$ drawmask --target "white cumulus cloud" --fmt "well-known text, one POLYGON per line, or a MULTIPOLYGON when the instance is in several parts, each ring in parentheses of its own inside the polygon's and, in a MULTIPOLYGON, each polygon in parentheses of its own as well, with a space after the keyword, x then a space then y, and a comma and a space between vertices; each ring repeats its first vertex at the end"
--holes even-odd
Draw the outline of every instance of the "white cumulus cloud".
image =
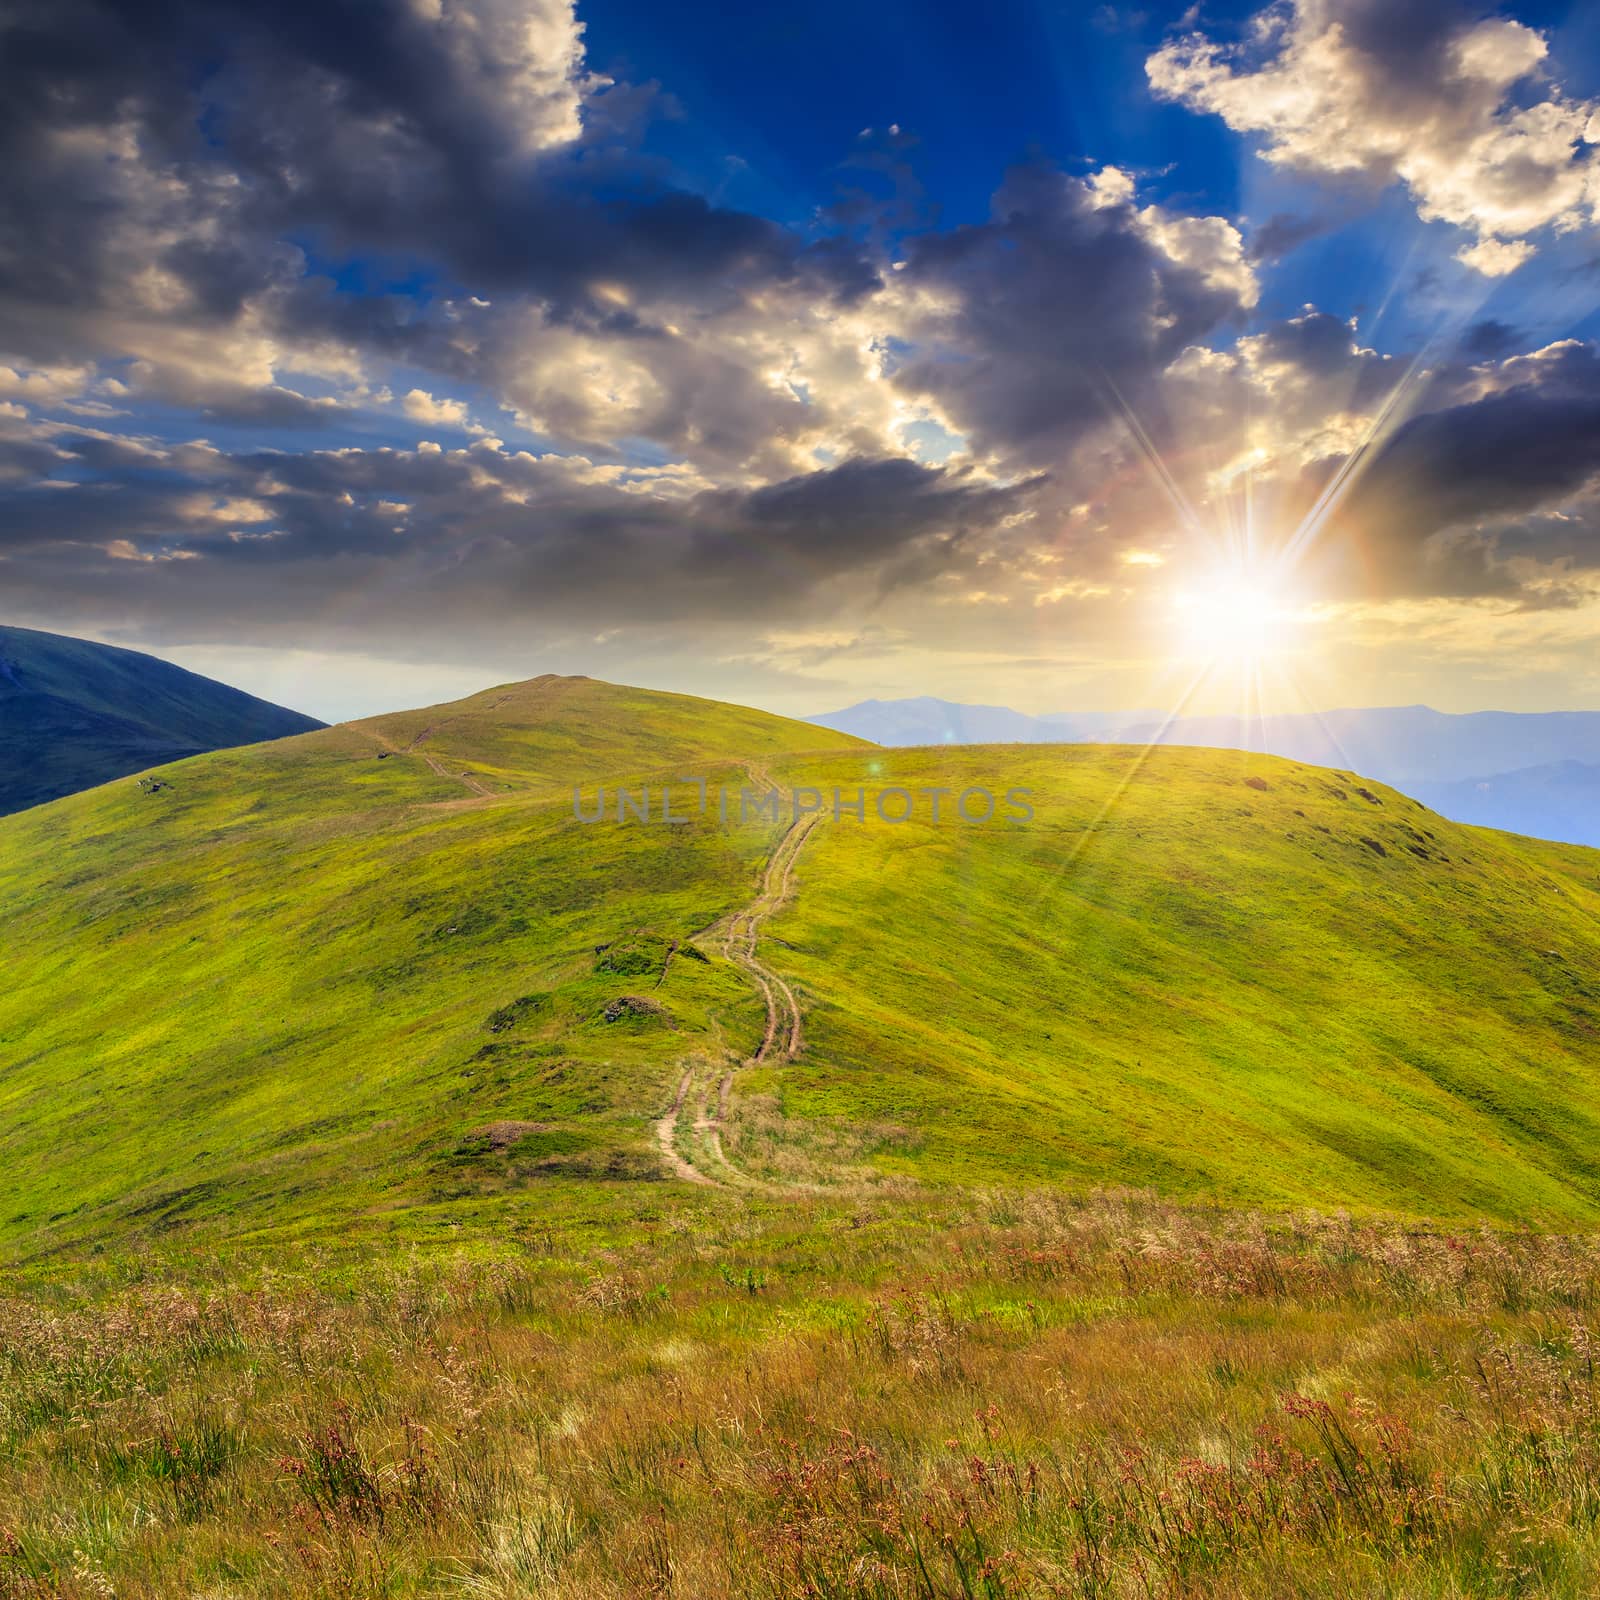
POLYGON ((1156 95, 1219 116, 1235 131, 1262 135, 1265 159, 1299 171, 1404 183, 1424 220, 1442 220, 1478 236, 1458 253, 1463 262, 1489 277, 1510 273, 1534 252, 1529 236, 1548 228, 1564 232, 1593 223, 1600 208, 1600 164, 1593 144, 1600 115, 1595 104, 1569 99, 1544 76, 1548 46, 1542 34, 1516 21, 1464 12, 1425 16, 1404 4, 1381 7, 1368 0, 1291 0, 1259 14, 1247 43, 1233 47, 1195 32, 1169 42, 1146 61, 1148 79, 1156 95))
POLYGON ((420 422, 464 428, 468 423, 468 409, 465 401, 435 396, 419 388, 413 388, 403 397, 402 406, 407 415, 420 422))

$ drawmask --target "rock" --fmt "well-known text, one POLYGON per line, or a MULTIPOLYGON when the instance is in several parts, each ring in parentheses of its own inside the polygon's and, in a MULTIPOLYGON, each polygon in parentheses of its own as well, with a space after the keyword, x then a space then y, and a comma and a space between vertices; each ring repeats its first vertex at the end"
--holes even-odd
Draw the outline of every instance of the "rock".
POLYGON ((521 1139, 533 1134, 547 1131, 551 1125, 547 1123, 515 1120, 501 1120, 471 1131, 465 1138, 476 1141, 486 1141, 489 1148, 498 1151, 507 1150, 521 1139))
POLYGON ((602 1018, 609 1024, 629 1017, 666 1016, 666 1008, 648 997, 633 995, 623 995, 606 1006, 602 1018))

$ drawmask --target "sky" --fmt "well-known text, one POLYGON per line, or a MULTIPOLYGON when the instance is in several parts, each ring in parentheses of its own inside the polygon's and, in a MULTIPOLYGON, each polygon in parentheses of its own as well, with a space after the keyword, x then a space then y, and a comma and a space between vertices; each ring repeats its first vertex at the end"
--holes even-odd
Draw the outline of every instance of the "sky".
POLYGON ((1600 7, 1380 0, 1169 6, 820 0, 799 9, 628 0, 144 0, 6 0, 0 34, 0 620, 145 649, 328 719, 442 700, 547 671, 581 673, 811 714, 871 697, 931 694, 1034 711, 1303 709, 1421 703, 1452 711, 1600 707, 1600 7))

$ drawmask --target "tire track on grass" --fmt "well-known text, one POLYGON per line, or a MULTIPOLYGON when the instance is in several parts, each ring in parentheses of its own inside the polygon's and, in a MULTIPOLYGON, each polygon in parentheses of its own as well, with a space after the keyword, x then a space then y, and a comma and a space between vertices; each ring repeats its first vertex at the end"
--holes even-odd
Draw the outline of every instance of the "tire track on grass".
MULTIPOLYGON (((766 1015, 764 1035, 754 1051, 739 1065, 724 1072, 713 1092, 709 1085, 691 1128, 727 1178, 743 1186, 760 1186, 732 1165, 722 1146, 721 1136, 736 1073, 764 1064, 777 1052, 786 1060, 795 1058, 804 1044, 802 1012, 789 983, 761 959, 758 947, 761 928, 792 896, 795 861, 822 815, 813 811, 793 820, 766 861, 756 895, 749 905, 712 924, 707 932, 720 934, 723 954, 751 978, 762 998, 766 1015)), ((724 1185, 684 1157, 676 1144, 684 1106, 696 1075, 693 1063, 685 1070, 674 1104, 656 1125, 658 1143, 673 1173, 699 1183, 724 1185)), ((748 771, 758 788, 772 788, 766 769, 752 765, 748 771)))

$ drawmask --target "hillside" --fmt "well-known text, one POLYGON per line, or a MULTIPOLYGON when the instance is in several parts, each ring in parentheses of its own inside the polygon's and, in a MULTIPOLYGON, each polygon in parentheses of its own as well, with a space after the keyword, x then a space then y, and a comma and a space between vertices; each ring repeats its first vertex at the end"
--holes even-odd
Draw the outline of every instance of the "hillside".
POLYGON ((0 627, 0 815, 12 813, 145 769, 207 751, 286 737, 319 728, 321 723, 147 655, 77 639, 11 627, 0 627))
POLYGON ((183 761, 154 793, 129 780, 0 821, 0 895, 13 980, 0 995, 0 1150, 9 1178, 0 1238, 27 1253, 117 1230, 432 1227, 500 1205, 632 1205, 677 1163, 695 1169, 697 1189, 883 1182, 1146 1184, 1177 1196, 1509 1218, 1594 1219, 1600 1205, 1600 856, 1447 824, 1394 792, 1270 757, 1110 747, 885 751, 752 710, 575 679, 544 678, 445 706, 183 761), (766 820, 720 826, 713 805, 679 825, 575 822, 571 790, 699 778, 737 788, 756 773, 786 784, 1032 788, 1034 818, 988 825, 823 818, 796 835, 766 820), (775 1034, 764 1060, 735 1076, 720 1116, 720 1083, 775 1034))
MULTIPOLYGON (((978 1183, 1048 1173, 1267 1203, 1372 1205, 1428 1213, 1595 1217, 1600 1198, 1600 855, 1450 824, 1391 789, 1278 759, 1203 750, 1067 749, 906 751, 892 762, 894 780, 912 786, 1031 786, 1038 817, 1029 826, 948 828, 919 823, 853 833, 847 821, 820 830, 802 863, 794 901, 770 924, 787 972, 812 1006, 805 1060, 777 1075, 751 1074, 747 1095, 769 1087, 788 1117, 912 1128, 907 1147, 878 1156, 889 1167, 978 1183)), ((833 763, 841 783, 860 778, 861 762, 833 763)))
POLYGON ((956 703, 927 696, 900 700, 870 700, 807 720, 890 746, 1008 743, 1095 743, 1156 744, 1256 751, 1310 764, 1351 769, 1401 789, 1449 819, 1572 844, 1600 845, 1596 803, 1600 791, 1600 712, 1443 714, 1424 706, 1338 710, 1324 713, 1242 717, 1233 715, 1163 718, 1158 712, 1026 714, 1005 707, 956 703))
POLYGON ((841 743, 840 736, 752 711, 570 679, 538 679, 430 710, 328 729, 270 745, 211 753, 161 769, 159 791, 132 779, 0 821, 0 887, 15 978, 0 999, 0 1155, 14 1172, 0 1231, 14 1241, 211 1216, 254 1222, 341 1214, 472 1191, 486 1181, 462 1135, 501 1120, 540 1124, 536 1149, 574 1177, 656 1174, 658 1161, 641 1117, 666 1094, 674 1055, 722 1026, 742 1044, 761 1026, 746 980, 722 963, 678 962, 660 996, 674 1008, 670 1029, 649 1017, 605 1025, 603 1007, 652 978, 596 970, 594 947, 645 926, 684 934, 742 902, 769 837, 757 826, 724 837, 713 825, 583 830, 572 821, 572 785, 680 775, 736 778, 730 758, 841 743))

